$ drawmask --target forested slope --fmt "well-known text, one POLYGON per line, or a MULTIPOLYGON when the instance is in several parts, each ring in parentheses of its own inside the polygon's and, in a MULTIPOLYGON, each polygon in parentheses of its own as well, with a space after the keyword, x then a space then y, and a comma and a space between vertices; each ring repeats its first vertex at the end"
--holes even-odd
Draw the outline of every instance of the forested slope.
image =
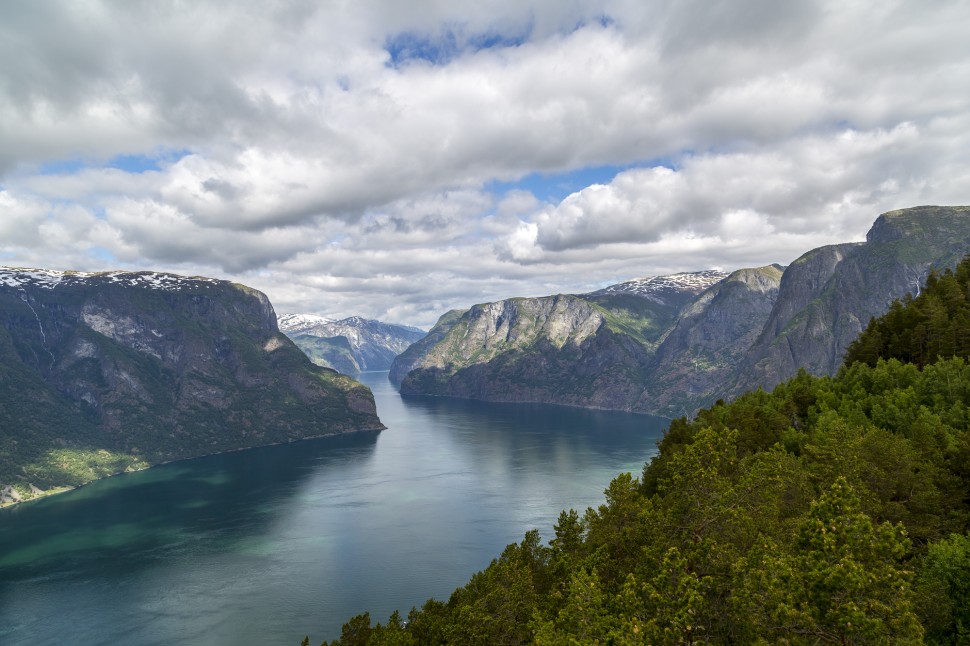
POLYGON ((887 316, 873 322, 851 347, 847 363, 835 377, 816 378, 803 372, 769 392, 758 390, 700 412, 693 420, 676 419, 639 479, 623 473, 606 490, 606 503, 597 509, 563 512, 547 545, 532 531, 444 601, 430 600, 403 620, 396 612, 386 623, 373 626, 367 613, 349 620, 335 644, 656 644, 675 643, 902 644, 913 643, 960 644, 970 642, 970 434, 967 406, 970 393, 966 315, 970 306, 970 259, 954 272, 931 276, 922 294, 894 306, 887 316))
POLYGON ((78 485, 106 476, 169 461, 332 434, 382 428, 370 390, 352 379, 313 365, 289 339, 278 331, 274 309, 265 295, 246 286, 218 280, 154 272, 123 272, 85 273, 0 267, 0 506, 78 485))

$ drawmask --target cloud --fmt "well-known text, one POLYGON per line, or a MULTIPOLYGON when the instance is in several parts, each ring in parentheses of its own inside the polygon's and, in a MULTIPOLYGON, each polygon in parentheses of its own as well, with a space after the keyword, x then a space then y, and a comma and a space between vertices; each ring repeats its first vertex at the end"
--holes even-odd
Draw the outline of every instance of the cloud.
MULTIPOLYGON (((676 170, 661 166, 627 170, 607 185, 592 185, 539 212, 507 237, 504 245, 508 258, 522 261, 553 260, 555 254, 572 249, 591 249, 616 244, 649 244, 682 235, 709 236, 718 244, 737 238, 754 242, 785 234, 804 236, 806 246, 825 237, 833 240, 857 236, 880 211, 921 203, 928 197, 957 201, 963 198, 950 175, 951 160, 941 159, 936 154, 951 146, 933 126, 922 131, 909 122, 890 129, 864 132, 848 129, 836 133, 807 136, 786 141, 782 145, 729 153, 686 156, 676 170), (738 225, 741 215, 743 223, 757 219, 761 224, 748 232, 738 225), (949 186, 948 190, 928 190, 930 183, 949 186), (923 174, 912 173, 914 160, 923 174)), ((970 157, 955 167, 964 177, 970 157)))
POLYGON ((789 261, 812 246, 861 237, 879 211, 925 203, 966 203, 970 173, 970 47, 964 33, 970 13, 966 2, 871 2, 734 0, 718 2, 505 0, 489 3, 378 0, 352 3, 90 2, 19 3, 7 8, 0 26, 0 262, 80 268, 153 268, 224 276, 259 286, 284 307, 334 315, 363 314, 428 325, 445 309, 512 295, 577 291, 649 273, 789 261), (519 179, 579 175, 587 168, 618 168, 617 175, 567 194, 529 192, 519 179), (144 160, 142 172, 111 162, 126 154, 144 160))

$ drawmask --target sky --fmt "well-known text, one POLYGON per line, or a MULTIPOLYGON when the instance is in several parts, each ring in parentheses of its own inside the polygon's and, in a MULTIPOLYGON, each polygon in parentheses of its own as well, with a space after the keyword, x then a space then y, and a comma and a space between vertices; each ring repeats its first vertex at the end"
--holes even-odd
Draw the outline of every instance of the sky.
POLYGON ((633 278, 687 271, 785 264, 820 245, 861 240, 879 213, 908 206, 970 204, 970 2, 939 0, 476 0, 191 1, 0 0, 0 265, 82 271, 155 270, 228 279, 263 290, 279 313, 309 313, 336 318, 357 315, 427 328, 449 309, 510 297, 586 292, 633 278))

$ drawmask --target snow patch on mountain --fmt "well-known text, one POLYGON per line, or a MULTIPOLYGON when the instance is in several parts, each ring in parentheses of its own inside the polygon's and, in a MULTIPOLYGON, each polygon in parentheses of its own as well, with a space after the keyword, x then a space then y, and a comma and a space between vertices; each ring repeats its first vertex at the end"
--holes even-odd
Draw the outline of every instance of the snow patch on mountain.
POLYGON ((96 272, 62 271, 43 269, 0 267, 0 285, 13 288, 31 286, 47 289, 54 289, 60 286, 77 285, 85 282, 119 284, 123 286, 142 287, 172 291, 178 291, 185 288, 197 287, 201 284, 213 284, 222 282, 216 279, 201 277, 187 277, 169 273, 145 271, 133 272, 120 271, 96 272))
POLYGON ((331 324, 336 321, 322 316, 307 314, 282 314, 278 316, 278 326, 280 330, 285 333, 289 332, 296 333, 311 331, 315 328, 331 324))
POLYGON ((609 286, 605 288, 591 293, 590 295, 633 294, 662 304, 664 294, 689 292, 696 295, 727 277, 727 273, 716 270, 706 270, 696 272, 688 272, 659 276, 652 276, 640 278, 609 286))

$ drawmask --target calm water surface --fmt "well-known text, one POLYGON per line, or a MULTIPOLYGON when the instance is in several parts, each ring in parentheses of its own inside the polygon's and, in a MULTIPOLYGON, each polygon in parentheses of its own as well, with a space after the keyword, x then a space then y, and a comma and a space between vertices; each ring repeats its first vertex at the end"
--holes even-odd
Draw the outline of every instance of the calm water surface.
POLYGON ((365 610, 382 623, 395 608, 405 612, 432 596, 443 599, 531 528, 538 528, 547 541, 561 509, 601 505, 603 488, 621 471, 640 472, 667 423, 660 418, 529 405, 500 405, 425 398, 401 398, 386 380, 386 373, 365 373, 361 379, 373 389, 386 431, 304 442, 185 461, 96 482, 72 492, 0 511, 0 644, 243 645, 282 644, 296 646, 307 632, 315 643, 338 636, 342 622, 365 610))

